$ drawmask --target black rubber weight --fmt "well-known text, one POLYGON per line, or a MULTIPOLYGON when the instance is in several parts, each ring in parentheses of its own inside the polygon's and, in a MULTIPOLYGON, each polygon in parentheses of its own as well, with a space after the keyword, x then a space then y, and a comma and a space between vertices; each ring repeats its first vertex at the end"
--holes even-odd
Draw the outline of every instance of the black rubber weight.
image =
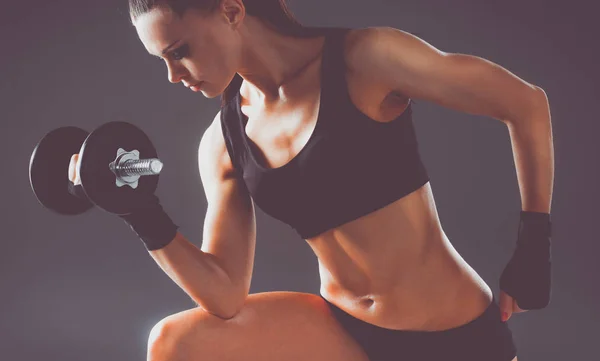
POLYGON ((63 127, 54 130, 45 135, 36 146, 31 156, 29 167, 29 176, 32 189, 39 202, 45 207, 57 213, 65 215, 74 215, 81 214, 92 208, 94 204, 71 195, 68 191, 68 168, 72 155, 78 153, 88 134, 85 130, 75 127, 63 127))
POLYGON ((116 187, 116 175, 109 169, 109 164, 115 160, 119 148, 129 151, 138 150, 140 154, 140 159, 157 158, 157 152, 150 140, 142 130, 127 122, 110 122, 101 126, 90 134, 85 141, 80 152, 80 176, 83 188, 89 199, 97 206, 111 213, 122 215, 131 213, 146 195, 154 193, 158 185, 158 176, 148 176, 140 177, 138 186, 135 190, 128 186, 116 187))

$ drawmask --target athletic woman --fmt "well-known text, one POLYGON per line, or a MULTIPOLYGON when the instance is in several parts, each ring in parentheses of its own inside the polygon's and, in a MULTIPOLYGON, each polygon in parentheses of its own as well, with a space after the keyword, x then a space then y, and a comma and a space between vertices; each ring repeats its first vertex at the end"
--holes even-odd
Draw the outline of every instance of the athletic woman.
POLYGON ((211 360, 297 360, 326 361, 457 360, 506 361, 517 360, 512 334, 505 321, 515 312, 546 307, 550 296, 550 208, 553 173, 553 154, 549 107, 545 92, 490 61, 475 56, 443 52, 408 32, 386 27, 355 29, 305 27, 297 23, 282 0, 129 0, 132 24, 147 51, 165 62, 170 83, 179 83, 209 98, 222 97, 221 109, 203 134, 199 148, 199 169, 208 204, 200 249, 179 233, 154 196, 140 212, 123 217, 138 234, 157 263, 199 306, 162 319, 150 332, 148 361, 211 360), (412 121, 412 99, 423 99, 465 113, 488 116, 503 122, 510 131, 522 201, 518 238, 514 253, 500 280, 501 291, 498 305, 490 288, 456 251, 441 226, 426 170, 421 161, 412 121), (256 239, 254 202, 267 213, 293 227, 318 256, 321 295, 290 292, 249 293, 256 239))

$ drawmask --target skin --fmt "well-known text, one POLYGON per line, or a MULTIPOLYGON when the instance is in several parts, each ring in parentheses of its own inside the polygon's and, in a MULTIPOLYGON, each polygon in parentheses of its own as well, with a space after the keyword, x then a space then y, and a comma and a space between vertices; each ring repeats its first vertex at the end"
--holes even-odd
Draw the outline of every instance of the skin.
MULTIPOLYGON (((175 359, 182 354, 182 344, 193 345, 186 352, 219 353, 224 344, 201 342, 217 330, 225 339, 247 340, 249 349, 259 350, 262 344, 277 337, 297 338, 297 333, 319 335, 313 343, 299 344, 306 355, 312 347, 333 352, 322 359, 366 360, 365 355, 337 324, 320 298, 305 294, 277 292, 249 295, 256 235, 254 209, 250 197, 236 178, 223 140, 218 113, 202 138, 199 151, 199 167, 208 203, 202 246, 200 250, 179 234, 166 248, 150 253, 162 269, 199 304, 200 308, 167 317, 154 328, 150 337, 149 360, 175 359), (278 312, 284 315, 301 314, 312 319, 312 329, 285 328, 286 323, 260 324, 255 320, 275 319, 278 312), (232 326, 231 320, 248 328, 245 333, 232 326), (336 353, 343 348, 352 355, 336 353), (332 344, 345 345, 337 350, 332 344)), ((457 252, 444 232, 437 213, 431 186, 428 182, 423 187, 383 208, 306 240, 318 258, 322 296, 354 317, 385 328, 435 331, 453 328, 473 320, 487 308, 492 299, 491 289, 457 252)), ((237 72, 245 79, 240 90, 243 112, 248 116, 247 135, 258 147, 266 167, 277 168, 289 162, 305 145, 314 128, 319 105, 321 55, 324 37, 301 39, 284 36, 246 13, 241 0, 224 0, 216 13, 208 15, 189 10, 181 19, 166 8, 157 8, 133 20, 138 35, 148 53, 162 58, 167 68, 169 81, 189 87, 203 81, 199 89, 206 98, 214 98, 222 93, 237 72)), ((498 66, 474 57, 443 53, 410 34, 387 28, 352 29, 345 40, 348 92, 356 107, 376 122, 388 122, 403 113, 412 98, 426 99, 466 113, 487 115, 504 122, 531 117, 544 107, 545 94, 538 88, 521 80, 498 66), (486 75, 489 83, 478 83, 474 76, 486 75), (460 89, 456 84, 468 84, 469 88, 460 89)), ((501 292, 500 307, 509 316, 514 312, 524 312, 508 294, 501 292)), ((75 156, 70 165, 70 180, 77 181, 75 156)), ((302 351, 281 348, 296 356, 302 351)), ((253 355, 254 359, 265 360, 267 356, 253 355)), ((249 357, 246 350, 239 354, 249 357)))
POLYGON ((208 16, 192 9, 188 10, 182 20, 168 9, 158 8, 133 21, 140 39, 150 54, 161 57, 167 67, 169 81, 173 83, 181 83, 186 86, 202 81, 206 82, 201 90, 204 96, 211 99, 220 95, 238 72, 259 93, 263 100, 270 103, 278 102, 287 97, 285 81, 303 69, 309 59, 319 54, 308 54, 303 48, 312 48, 321 40, 315 39, 297 39, 283 36, 267 28, 257 18, 246 16, 234 25, 222 20, 224 16, 238 16, 242 4, 238 1, 222 3, 222 16, 208 16), (179 41, 171 49, 177 50, 178 45, 187 44, 192 50, 189 56, 180 59, 181 52, 162 54, 163 49, 175 41, 179 41))

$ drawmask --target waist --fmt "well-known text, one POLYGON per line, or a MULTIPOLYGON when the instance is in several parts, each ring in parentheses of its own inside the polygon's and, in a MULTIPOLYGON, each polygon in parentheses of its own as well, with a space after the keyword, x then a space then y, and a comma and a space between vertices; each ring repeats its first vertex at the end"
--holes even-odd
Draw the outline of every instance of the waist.
POLYGON ((375 272, 362 272, 357 269, 348 269, 346 273, 352 276, 352 282, 348 283, 347 279, 335 277, 320 262, 321 294, 327 300, 354 317, 380 327, 401 330, 443 330, 459 326, 473 320, 488 307, 492 299, 492 291, 484 281, 462 258, 449 243, 433 245, 422 255, 422 259, 415 262, 398 263, 394 268, 379 269, 375 272))
POLYGON ((321 293, 324 298, 356 318, 380 327, 395 329, 433 330, 449 328, 466 323, 483 312, 492 300, 492 293, 489 287, 454 248, 442 228, 438 218, 430 185, 426 185, 396 202, 348 224, 308 241, 318 258, 321 283, 321 293))

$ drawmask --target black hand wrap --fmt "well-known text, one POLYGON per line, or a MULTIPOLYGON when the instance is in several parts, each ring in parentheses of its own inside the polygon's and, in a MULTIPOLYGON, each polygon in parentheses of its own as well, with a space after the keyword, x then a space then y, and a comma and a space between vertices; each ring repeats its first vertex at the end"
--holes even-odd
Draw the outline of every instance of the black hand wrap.
POLYGON ((120 216, 132 229, 144 243, 148 251, 158 250, 168 245, 175 237, 178 227, 165 212, 160 204, 158 197, 153 194, 149 194, 145 199, 144 203, 139 205, 136 210, 129 214, 120 216))
MULTIPOLYGON (((143 198, 142 202, 136 205, 135 211, 126 215, 119 216, 127 223, 143 242, 148 251, 158 250, 168 245, 175 237, 178 227, 165 212, 160 204, 158 197, 152 193, 143 198)), ((77 197, 84 199, 88 199, 81 185, 75 185, 69 181, 69 193, 77 197)))
POLYGON ((515 299, 520 308, 526 310, 543 309, 549 304, 551 293, 551 225, 550 214, 544 213, 522 211, 520 215, 520 222, 516 247, 513 255, 500 277, 500 289, 515 299))

